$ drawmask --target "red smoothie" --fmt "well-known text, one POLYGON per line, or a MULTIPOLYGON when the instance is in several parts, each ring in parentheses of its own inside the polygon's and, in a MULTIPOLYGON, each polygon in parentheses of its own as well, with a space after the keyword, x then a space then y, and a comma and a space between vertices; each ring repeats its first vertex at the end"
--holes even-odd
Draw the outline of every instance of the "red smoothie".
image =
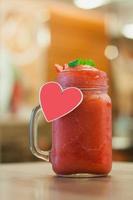
POLYGON ((107 77, 106 73, 95 68, 83 65, 82 67, 81 65, 74 68, 69 68, 58 73, 57 80, 62 86, 64 88, 68 87, 73 86, 80 88, 83 94, 83 101, 77 108, 67 115, 53 122, 52 139, 52 147, 51 154, 50 158, 52 163, 53 169, 57 174, 63 175, 80 173, 103 174, 107 174, 110 172, 112 163, 112 139, 111 107, 111 100, 107 93, 108 86, 107 85, 107 77))

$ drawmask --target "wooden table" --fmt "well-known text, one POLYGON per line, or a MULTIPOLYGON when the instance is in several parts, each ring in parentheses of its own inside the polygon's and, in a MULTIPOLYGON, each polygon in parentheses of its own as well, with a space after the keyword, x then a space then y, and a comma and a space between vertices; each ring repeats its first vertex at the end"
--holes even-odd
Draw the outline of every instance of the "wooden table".
POLYGON ((110 176, 101 178, 64 178, 58 177, 52 172, 51 165, 47 163, 40 162, 36 163, 16 164, 0 164, 0 200, 133 200, 133 163, 114 163, 112 172, 111 172, 110 176))

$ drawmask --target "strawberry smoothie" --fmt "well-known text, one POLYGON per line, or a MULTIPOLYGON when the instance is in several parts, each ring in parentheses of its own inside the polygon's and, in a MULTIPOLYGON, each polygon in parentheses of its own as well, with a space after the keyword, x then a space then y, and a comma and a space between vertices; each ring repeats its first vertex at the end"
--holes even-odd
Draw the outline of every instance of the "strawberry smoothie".
POLYGON ((80 173, 99 174, 107 174, 110 172, 112 163, 112 137, 111 106, 111 100, 107 93, 108 88, 107 81, 108 81, 106 73, 95 68, 87 65, 79 65, 73 68, 69 67, 63 68, 59 73, 58 71, 57 81, 61 84, 64 89, 71 86, 80 88, 83 94, 83 101, 77 108, 67 115, 53 122, 52 139, 52 146, 50 158, 55 173, 62 175, 67 175, 80 173))

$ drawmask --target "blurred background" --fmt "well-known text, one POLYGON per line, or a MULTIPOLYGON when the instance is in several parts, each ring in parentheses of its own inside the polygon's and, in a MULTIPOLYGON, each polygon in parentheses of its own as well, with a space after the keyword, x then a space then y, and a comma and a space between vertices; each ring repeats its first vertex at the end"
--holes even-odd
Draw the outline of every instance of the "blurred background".
MULTIPOLYGON (((97 63, 98 67, 108 73, 110 84, 109 92, 113 102, 113 160, 117 161, 133 161, 133 1, 131 0, 22 0, 5 0, 0 2, 0 163, 35 161, 38 159, 31 155, 28 145, 28 141, 29 121, 32 108, 38 104, 38 91, 43 82, 56 79, 56 73, 53 65, 56 63, 62 64, 79 57, 93 59, 97 63)), ((39 131, 40 133, 38 140, 41 149, 49 149, 51 146, 51 126, 40 119, 39 131)))

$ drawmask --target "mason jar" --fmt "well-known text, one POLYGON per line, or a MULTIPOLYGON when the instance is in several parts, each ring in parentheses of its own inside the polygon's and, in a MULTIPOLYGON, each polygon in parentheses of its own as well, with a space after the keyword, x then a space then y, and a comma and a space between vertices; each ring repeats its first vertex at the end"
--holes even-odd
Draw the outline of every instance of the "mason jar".
POLYGON ((85 176, 90 175, 95 176, 100 175, 107 175, 111 171, 112 161, 112 127, 111 110, 112 106, 111 104, 111 100, 107 93, 108 91, 108 79, 106 73, 95 68, 86 66, 82 67, 65 70, 57 74, 57 81, 64 89, 68 87, 77 87, 82 91, 83 95, 83 100, 81 104, 75 109, 71 112, 65 116, 55 120, 52 123, 52 149, 48 152, 44 152, 39 150, 36 146, 36 138, 37 132, 35 135, 36 121, 36 117, 41 111, 40 106, 36 107, 32 113, 31 124, 31 139, 30 137, 31 144, 30 144, 32 152, 38 157, 51 162, 54 172, 59 175, 66 176, 85 176))

